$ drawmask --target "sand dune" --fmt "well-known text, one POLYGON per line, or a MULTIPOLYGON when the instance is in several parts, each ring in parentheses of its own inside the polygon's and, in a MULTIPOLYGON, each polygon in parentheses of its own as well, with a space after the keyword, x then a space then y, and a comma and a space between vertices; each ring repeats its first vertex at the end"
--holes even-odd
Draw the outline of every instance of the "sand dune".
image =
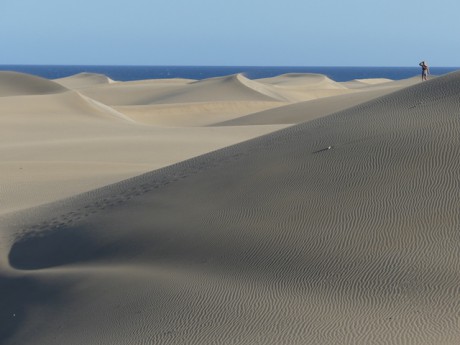
POLYGON ((387 89, 380 89, 363 92, 326 97, 303 102, 300 102, 264 111, 257 112, 222 122, 214 123, 215 126, 263 125, 272 124, 296 124, 308 121, 334 113, 369 101, 400 89, 398 88, 389 88, 387 89))
POLYGON ((4 71, 0 71, 0 97, 12 96, 35 95, 53 94, 67 91, 67 89, 59 84, 49 80, 35 76, 16 72, 4 71))
POLYGON ((145 124, 163 126, 205 126, 232 120, 243 116, 297 102, 353 93, 356 91, 331 80, 325 76, 305 74, 290 74, 268 79, 250 80, 240 74, 223 77, 212 78, 198 81, 182 80, 155 80, 139 82, 120 83, 106 87, 91 87, 78 90, 87 96, 110 106, 138 122, 145 124))
MULTIPOLYGON (((88 119, 104 121, 105 120, 120 120, 132 122, 132 120, 114 109, 73 91, 68 91, 57 94, 45 95, 29 95, 21 97, 4 97, 0 98, 0 107, 2 111, 1 118, 6 121, 14 121, 20 123, 25 123, 25 126, 34 126, 41 122, 44 126, 48 121, 52 125, 58 125, 70 119, 84 121, 88 119)), ((10 132, 11 135, 16 134, 10 132)))
POLYGON ((167 96, 162 95, 156 99, 152 98, 151 103, 176 103, 193 102, 216 101, 286 101, 283 96, 275 92, 270 87, 248 79, 240 74, 228 76, 212 78, 193 82, 174 92, 169 93, 167 96))
MULTIPOLYGON (((325 77, 320 80, 327 79, 331 82, 318 83, 319 76, 311 77, 307 74, 303 79, 303 83, 298 81, 289 87, 283 86, 263 79, 251 80, 240 74, 228 76, 212 78, 198 81, 182 80, 164 82, 156 81, 137 83, 129 83, 113 84, 110 88, 104 87, 89 88, 82 91, 85 95, 109 105, 118 106, 189 103, 196 102, 236 101, 269 102, 295 102, 340 94, 353 92, 353 90, 331 81, 325 77), (317 85, 322 84, 322 89, 317 85)), ((294 77, 285 76, 277 79, 280 83, 286 80, 294 79, 294 77)), ((284 84, 290 84, 287 80, 284 84)))
POLYGON ((62 85, 67 88, 72 89, 77 89, 86 88, 97 85, 103 85, 112 83, 116 82, 104 75, 95 73, 79 73, 79 74, 63 78, 55 79, 54 81, 62 85))
MULTIPOLYGON (((87 96, 112 106, 120 106, 164 104, 172 104, 198 102, 233 101, 281 101, 275 98, 279 95, 270 96, 256 90, 253 87, 246 85, 252 83, 244 77, 239 75, 230 76, 213 78, 197 81, 182 79, 176 80, 132 82, 111 85, 111 87, 98 87, 86 89, 81 91, 87 96)), ((261 84, 261 88, 270 88, 261 84)), ((259 85, 255 81, 254 85, 259 85)))
POLYGON ((292 73, 282 75, 270 78, 266 78, 258 79, 257 81, 262 83, 274 85, 285 88, 290 88, 315 89, 345 89, 345 87, 326 76, 321 74, 292 73))
POLYGON ((345 94, 349 94, 353 92, 353 88, 349 88, 341 83, 336 82, 324 75, 316 74, 306 74, 290 73, 271 78, 258 79, 257 82, 272 86, 286 94, 286 98, 295 102, 304 101, 345 94))
MULTIPOLYGON (((459 315, 460 244, 458 210, 458 193, 460 142, 460 71, 387 94, 362 94, 364 102, 337 112, 187 160, 121 182, 54 203, 3 216, 0 225, 0 295, 8 297, 0 301, 0 342, 7 344, 150 344, 457 344, 460 340, 459 315)), ((297 120, 309 108, 309 102, 285 106, 297 120)), ((122 127, 129 122, 105 121, 122 127)))
POLYGON ((199 102, 183 103, 161 104, 134 106, 123 106, 113 107, 130 118, 139 123, 161 126, 206 126, 241 117, 264 110, 276 108, 288 103, 282 103, 274 101, 217 101, 211 102, 199 102))
MULTIPOLYGON (((35 206, 109 184, 198 155, 265 134, 286 126, 252 126, 236 130, 229 128, 187 128, 191 125, 211 122, 213 117, 209 114, 204 120, 201 110, 206 109, 207 105, 195 108, 195 113, 189 114, 195 106, 189 106, 182 109, 183 116, 175 124, 180 127, 162 128, 151 124, 165 125, 161 121, 137 123, 137 116, 130 117, 112 107, 88 97, 77 91, 64 89, 58 94, 26 95, 0 98, 0 191, 0 214, 35 206)), ((274 103, 262 104, 252 104, 224 104, 209 110, 216 116, 214 120, 231 118, 240 113, 248 114, 251 109, 265 109, 274 103)), ((21 75, 15 81, 17 85, 8 80, 8 85, 0 84, 0 90, 9 86, 18 90, 25 77, 21 75)), ((37 78, 38 91, 43 90, 48 81, 37 78)), ((149 109, 138 113, 148 119, 149 109)), ((169 124, 174 124, 169 118, 169 124)))
POLYGON ((416 84, 420 82, 420 77, 416 76, 418 77, 413 77, 405 79, 393 81, 389 79, 373 78, 375 79, 356 79, 351 81, 339 83, 349 89, 364 89, 368 90, 377 89, 383 89, 388 88, 393 89, 399 87, 407 87, 416 84))
MULTIPOLYGON (((324 97, 302 102, 296 102, 292 104, 272 109, 252 113, 247 115, 221 122, 214 123, 215 126, 263 125, 272 124, 297 124, 303 122, 310 121, 317 118, 326 116, 339 111, 358 105, 418 83, 414 78, 408 80, 379 82, 375 81, 361 82, 359 87, 352 82, 344 83, 356 89, 360 88, 362 92, 348 93, 344 93, 334 96, 324 97)), ((296 78, 303 79, 299 77, 294 77, 296 78)))
POLYGON ((393 80, 386 78, 371 78, 367 79, 355 79, 354 81, 358 83, 361 83, 365 85, 373 85, 380 84, 384 83, 393 82, 393 80))
POLYGON ((92 87, 87 87, 83 89, 79 89, 80 92, 87 96, 110 106, 135 106, 152 104, 157 99, 169 96, 171 93, 181 89, 186 85, 195 81, 192 80, 182 79, 169 79, 167 80, 152 80, 117 83, 113 83, 108 85, 96 85, 92 87))

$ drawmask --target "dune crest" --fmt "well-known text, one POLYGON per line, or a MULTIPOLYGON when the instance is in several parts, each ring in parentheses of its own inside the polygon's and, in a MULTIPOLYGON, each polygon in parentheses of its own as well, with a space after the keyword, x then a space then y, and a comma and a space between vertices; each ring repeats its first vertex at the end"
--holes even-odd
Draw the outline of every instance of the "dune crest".
POLYGON ((268 95, 254 87, 247 78, 240 74, 211 78, 193 82, 185 86, 176 93, 172 93, 167 97, 160 98, 157 103, 176 102, 194 102, 212 101, 234 101, 238 100, 245 101, 275 101, 279 100, 273 95, 268 95))
POLYGON ((116 110, 112 107, 110 107, 102 103, 90 98, 79 93, 78 95, 89 105, 95 109, 98 112, 105 114, 112 115, 113 117, 121 119, 130 122, 135 123, 135 121, 131 118, 120 112, 116 110))
POLYGON ((102 120, 103 119, 121 119, 131 122, 133 121, 112 108, 83 95, 76 91, 64 90, 66 91, 57 94, 27 95, 21 95, 24 97, 4 97, 0 98, 0 107, 3 112, 1 117, 5 120, 8 119, 20 123, 21 119, 27 124, 27 120, 32 122, 37 121, 64 121, 68 119, 76 120, 80 119, 84 121, 89 118, 102 120))
POLYGON ((63 78, 55 79, 54 81, 63 86, 70 89, 78 89, 85 88, 98 85, 102 85, 115 83, 115 81, 108 77, 102 74, 84 72, 78 74, 63 78))
POLYGON ((299 86, 303 89, 311 88, 324 89, 345 89, 345 87, 326 76, 321 74, 295 73, 290 73, 270 78, 258 79, 259 82, 278 86, 286 88, 299 87, 299 86))
POLYGON ((59 93, 68 91, 68 89, 50 80, 35 76, 16 72, 4 71, 0 71, 0 97, 35 95, 42 95, 59 93))
POLYGON ((261 83, 257 81, 251 80, 245 77, 241 74, 240 74, 236 76, 239 81, 244 85, 250 89, 254 90, 275 100, 284 101, 290 101, 289 97, 288 97, 280 92, 279 92, 274 88, 273 88, 268 85, 261 83))
POLYGON ((161 126, 209 126, 229 119, 255 113, 259 111, 280 107, 285 104, 277 101, 211 101, 207 102, 200 102, 144 105, 134 106, 118 106, 113 107, 128 117, 139 123, 161 126))

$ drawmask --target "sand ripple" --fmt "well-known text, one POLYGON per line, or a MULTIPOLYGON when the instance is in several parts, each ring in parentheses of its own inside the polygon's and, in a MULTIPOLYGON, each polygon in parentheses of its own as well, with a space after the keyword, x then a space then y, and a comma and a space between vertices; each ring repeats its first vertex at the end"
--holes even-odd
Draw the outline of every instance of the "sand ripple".
POLYGON ((9 327, 1 336, 11 343, 62 344, 98 343, 103 344, 456 344, 460 341, 460 234, 459 229, 460 73, 453 73, 379 98, 343 111, 195 158, 54 204, 32 210, 4 221, 3 232, 12 241, 2 251, 8 262, 0 273, 1 293, 11 298, 0 317, 9 327), (15 285, 15 279, 28 279, 29 297, 15 285), (23 316, 11 322, 11 312, 23 316))

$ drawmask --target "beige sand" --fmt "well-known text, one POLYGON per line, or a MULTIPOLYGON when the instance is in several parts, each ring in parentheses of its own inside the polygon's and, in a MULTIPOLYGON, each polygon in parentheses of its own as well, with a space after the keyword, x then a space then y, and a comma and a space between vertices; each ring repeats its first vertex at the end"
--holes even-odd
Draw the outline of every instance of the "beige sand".
MULTIPOLYGON (((75 184, 67 193, 73 197, 37 207, 3 214, 0 225, 0 343, 6 344, 458 344, 460 340, 459 308, 460 246, 458 210, 460 73, 455 73, 407 87, 416 81, 354 84, 337 86, 347 97, 313 88, 310 102, 297 96, 309 88, 308 83, 334 83, 317 76, 248 81, 238 76, 201 81, 79 84, 78 89, 49 94, 55 86, 46 80, 23 97, 16 91, 0 99, 1 119, 2 193, 16 183, 15 190, 30 181, 21 198, 13 203, 14 192, 2 200, 12 210, 48 202, 65 195, 51 192, 75 184), (207 111, 203 122, 187 119, 183 106, 200 107, 210 103, 215 112, 220 102, 240 102, 233 119, 225 112, 225 121, 235 121, 235 125, 217 126, 207 111), (175 127, 163 123, 165 115, 149 118, 150 109, 167 104, 177 108, 175 127), (121 110, 129 106, 146 108, 142 123, 121 110), (253 102, 274 103, 276 108, 251 114, 253 102), (79 195, 91 184, 102 188, 79 195), (127 180, 144 169, 156 170, 127 180), (102 187, 107 182, 123 179, 120 183, 102 187), (48 196, 30 202, 46 190, 48 196), (243 104, 252 104, 243 117, 243 104), (178 126, 180 117, 185 121, 184 127, 178 126), (30 169, 28 177, 19 175, 30 169)), ((200 116, 195 109, 190 116, 200 116)))
POLYGON ((67 197, 131 177, 252 138, 360 103, 401 87, 396 81, 394 87, 380 90, 351 89, 320 75, 288 75, 254 81, 239 75, 216 78, 200 81, 181 79, 116 82, 102 75, 84 73, 53 81, 13 72, 1 72, 0 77, 0 173, 1 206, 0 214, 23 209, 67 197), (296 110, 305 99, 330 99, 324 108, 308 104, 308 113, 296 110), (338 90, 344 95, 334 101, 328 90, 338 90), (269 110, 268 115, 259 112, 269 110))

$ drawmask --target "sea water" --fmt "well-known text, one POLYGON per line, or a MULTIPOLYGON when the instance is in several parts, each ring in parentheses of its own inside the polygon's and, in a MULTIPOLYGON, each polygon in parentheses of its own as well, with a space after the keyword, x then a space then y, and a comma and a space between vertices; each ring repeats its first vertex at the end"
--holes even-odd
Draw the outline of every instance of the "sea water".
MULTIPOLYGON (((174 78, 182 78, 198 80, 241 73, 250 79, 267 78, 289 73, 316 73, 325 75, 338 82, 350 81, 354 79, 377 78, 386 78, 394 80, 404 79, 420 75, 422 70, 418 67, 305 67, 271 66, 96 66, 84 65, 80 66, 66 65, 0 65, 0 70, 6 70, 26 73, 50 79, 55 79, 69 76, 84 72, 104 74, 114 80, 121 81, 174 78)), ((442 75, 460 69, 459 67, 430 67, 431 75, 442 75)))

